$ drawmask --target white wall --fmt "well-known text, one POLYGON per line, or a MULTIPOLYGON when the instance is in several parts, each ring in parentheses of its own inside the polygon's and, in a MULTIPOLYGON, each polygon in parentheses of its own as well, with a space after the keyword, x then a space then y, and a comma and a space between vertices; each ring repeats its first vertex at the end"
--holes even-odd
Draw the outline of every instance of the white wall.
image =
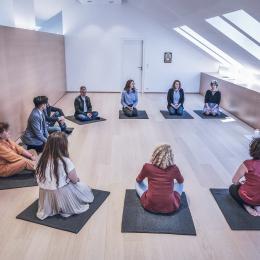
POLYGON ((0 25, 6 26, 10 26, 10 27, 14 26, 14 17, 13 2, 9 0, 0 0, 0 25))
POLYGON ((80 85, 85 84, 90 91, 121 91, 124 84, 121 79, 122 69, 122 43, 123 39, 140 39, 144 40, 144 83, 143 90, 149 92, 166 92, 171 85, 174 79, 180 79, 186 92, 199 92, 199 88, 200 72, 212 72, 217 71, 218 63, 210 57, 193 47, 180 37, 173 31, 166 29, 151 19, 145 16, 137 10, 125 5, 106 5, 90 6, 77 4, 64 9, 63 14, 63 22, 65 37, 66 63, 67 77, 67 87, 68 91, 74 91, 78 90, 80 85), (173 51, 173 64, 163 64, 163 54, 168 51, 173 51))

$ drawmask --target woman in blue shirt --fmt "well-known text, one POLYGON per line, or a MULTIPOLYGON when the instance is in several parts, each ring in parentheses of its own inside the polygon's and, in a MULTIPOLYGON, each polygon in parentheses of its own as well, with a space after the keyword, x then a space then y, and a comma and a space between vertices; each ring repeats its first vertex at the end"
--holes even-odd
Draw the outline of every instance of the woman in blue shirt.
POLYGON ((138 112, 136 108, 138 101, 138 95, 137 90, 136 90, 134 81, 130 79, 130 80, 127 81, 123 92, 122 91, 121 99, 121 103, 123 107, 123 111, 126 116, 131 117, 136 117, 138 114, 138 112))

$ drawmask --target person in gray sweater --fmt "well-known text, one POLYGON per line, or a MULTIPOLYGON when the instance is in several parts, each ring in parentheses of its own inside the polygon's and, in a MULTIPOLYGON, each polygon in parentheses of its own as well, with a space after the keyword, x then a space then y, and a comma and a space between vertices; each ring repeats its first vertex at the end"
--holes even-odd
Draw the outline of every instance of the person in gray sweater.
POLYGON ((37 96, 39 97, 35 97, 33 101, 35 106, 30 115, 27 123, 27 127, 24 133, 21 138, 22 142, 26 145, 28 150, 33 149, 37 151, 37 153, 41 153, 43 150, 48 137, 48 133, 46 124, 46 120, 43 112, 46 108, 46 105, 48 101, 48 98, 44 96, 37 96))

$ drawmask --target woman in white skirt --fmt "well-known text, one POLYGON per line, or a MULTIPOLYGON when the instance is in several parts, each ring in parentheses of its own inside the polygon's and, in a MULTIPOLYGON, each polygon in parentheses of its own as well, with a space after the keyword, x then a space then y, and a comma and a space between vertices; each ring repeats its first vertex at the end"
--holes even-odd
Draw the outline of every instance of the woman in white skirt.
POLYGON ((56 132, 51 134, 48 139, 42 155, 38 163, 36 170, 37 181, 40 189, 39 192, 39 197, 37 217, 42 220, 50 216, 59 214, 63 217, 68 217, 75 214, 79 214, 88 210, 89 208, 89 203, 93 202, 94 198, 92 191, 89 187, 81 183, 76 173, 75 167, 69 157, 68 150, 68 141, 66 135, 62 132, 56 132))

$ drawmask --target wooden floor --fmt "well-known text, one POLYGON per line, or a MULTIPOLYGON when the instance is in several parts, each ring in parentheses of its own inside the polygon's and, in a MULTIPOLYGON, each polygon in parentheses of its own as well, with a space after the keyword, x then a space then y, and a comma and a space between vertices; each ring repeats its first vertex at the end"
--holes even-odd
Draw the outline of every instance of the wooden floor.
MULTIPOLYGON (((100 115, 108 119, 104 122, 82 126, 67 122, 76 129, 69 138, 70 146, 70 153, 81 179, 92 187, 110 191, 111 195, 77 235, 16 219, 16 215, 37 199, 38 191, 37 187, 0 191, 0 259, 6 260, 15 259, 41 260, 52 259, 56 260, 91 259, 99 260, 106 259, 131 259, 135 260, 144 259, 229 259, 259 259, 260 253, 260 231, 232 231, 229 227, 210 193, 208 188, 228 187, 234 172, 240 163, 248 157, 248 147, 249 141, 243 136, 254 132, 251 128, 237 120, 226 122, 219 120, 204 120, 198 117, 192 110, 202 108, 203 99, 201 96, 193 94, 186 96, 185 109, 193 115, 194 120, 167 120, 163 118, 159 111, 165 108, 165 95, 157 94, 145 94, 140 97, 139 109, 146 109, 150 120, 118 120, 118 112, 120 105, 120 94, 90 94, 94 109, 99 111, 100 115), (121 222, 125 189, 134 187, 134 181, 144 162, 148 161, 154 147, 161 143, 168 143, 172 145, 176 162, 185 178, 185 188, 191 212, 197 232, 197 236, 186 236, 161 234, 121 234, 121 222)), ((73 101, 76 94, 67 94, 58 104, 68 115, 73 113, 73 101)))

